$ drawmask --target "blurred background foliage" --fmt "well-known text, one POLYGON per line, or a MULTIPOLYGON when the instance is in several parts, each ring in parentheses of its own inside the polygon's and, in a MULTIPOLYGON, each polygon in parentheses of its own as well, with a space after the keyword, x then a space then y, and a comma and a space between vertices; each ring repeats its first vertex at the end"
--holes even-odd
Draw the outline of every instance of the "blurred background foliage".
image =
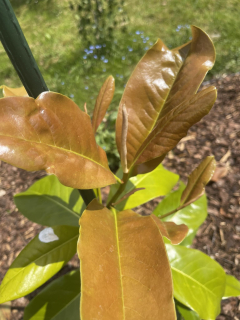
MULTIPOLYGON (((44 78, 50 90, 65 94, 75 101, 82 110, 86 101, 90 116, 91 115, 99 89, 108 75, 112 74, 116 81, 116 93, 106 118, 98 130, 97 142, 108 152, 111 167, 114 168, 118 163, 118 157, 115 145, 114 125, 117 113, 117 107, 127 81, 134 67, 146 50, 152 46, 158 38, 162 39, 169 48, 173 48, 188 41, 191 37, 190 25, 192 24, 200 27, 210 35, 214 42, 217 53, 217 58, 215 66, 208 75, 207 79, 227 73, 234 73, 240 71, 240 30, 239 26, 240 8, 240 0, 162 0, 158 1, 154 0, 60 0, 10 0, 32 51, 38 63, 44 78)), ((13 87, 22 85, 21 84, 2 46, 0 44, 0 84, 5 84, 13 87)))

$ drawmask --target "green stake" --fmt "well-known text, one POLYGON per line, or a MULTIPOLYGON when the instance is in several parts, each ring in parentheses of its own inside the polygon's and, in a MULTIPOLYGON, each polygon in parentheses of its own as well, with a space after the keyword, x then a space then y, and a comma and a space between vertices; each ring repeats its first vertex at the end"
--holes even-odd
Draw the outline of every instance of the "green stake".
MULTIPOLYGON (((30 97, 37 98, 39 94, 45 91, 49 91, 30 49, 19 24, 9 0, 0 0, 0 39, 12 63, 22 82, 30 97)), ((88 205, 95 197, 93 190, 79 190, 80 193, 86 205, 88 205)))
POLYGON ((0 39, 14 67, 18 74, 26 90, 31 97, 36 98, 41 93, 49 90, 42 76, 26 40, 10 3, 9 0, 0 0, 0 39))

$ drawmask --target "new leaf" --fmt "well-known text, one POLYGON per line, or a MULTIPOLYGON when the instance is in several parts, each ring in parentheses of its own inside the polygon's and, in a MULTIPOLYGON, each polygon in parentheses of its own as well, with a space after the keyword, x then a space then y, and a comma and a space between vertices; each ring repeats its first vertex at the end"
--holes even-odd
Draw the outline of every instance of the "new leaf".
POLYGON ((192 27, 193 39, 188 43, 178 48, 170 50, 160 40, 146 53, 137 66, 128 82, 121 101, 116 126, 117 142, 119 153, 121 149, 122 123, 122 109, 125 104, 128 115, 127 156, 128 169, 139 173, 150 171, 162 161, 166 153, 174 147, 180 139, 186 135, 189 127, 198 121, 209 112, 216 98, 216 92, 214 88, 210 88, 195 95, 208 70, 212 68, 215 60, 215 51, 212 43, 207 34, 197 27, 192 27))
POLYGON ((96 132, 99 125, 103 119, 108 108, 112 100, 114 94, 115 86, 115 81, 113 77, 109 76, 104 83, 98 95, 95 106, 93 114, 92 123, 94 133, 96 132))
POLYGON ((204 193, 206 184, 209 182, 214 173, 216 166, 216 162, 214 158, 215 157, 209 156, 204 159, 201 163, 190 175, 188 179, 188 183, 185 189, 182 194, 181 201, 181 205, 192 201, 203 194, 204 193))

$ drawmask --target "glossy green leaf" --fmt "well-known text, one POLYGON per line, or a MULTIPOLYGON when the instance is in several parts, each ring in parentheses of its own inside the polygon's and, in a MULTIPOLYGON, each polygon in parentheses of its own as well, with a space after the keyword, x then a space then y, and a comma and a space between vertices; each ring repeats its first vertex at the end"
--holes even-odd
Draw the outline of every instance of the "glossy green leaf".
MULTIPOLYGON (((180 245, 190 246, 197 230, 205 220, 207 216, 207 199, 205 195, 204 195, 193 203, 182 209, 169 216, 162 219, 164 221, 170 221, 174 222, 178 225, 183 224, 187 225, 189 229, 188 235, 185 239, 180 245)), ((172 192, 165 197, 158 205, 153 212, 157 217, 161 217, 161 216, 178 208, 180 204, 181 198, 182 193, 185 188, 184 182, 180 182, 180 185, 178 190, 172 192)))
POLYGON ((205 187, 212 177, 216 167, 216 162, 213 156, 210 156, 205 158, 195 170, 189 176, 187 185, 182 194, 181 199, 181 205, 192 201, 198 197, 205 191, 205 187))
POLYGON ((67 274, 53 281, 36 296, 30 302, 25 309, 24 314, 24 320, 80 320, 80 315, 79 311, 80 303, 80 273, 78 269, 67 274))
POLYGON ((203 253, 197 250, 191 249, 181 246, 175 246, 168 244, 166 244, 167 251, 171 267, 174 286, 174 297, 183 304, 197 312, 202 319, 215 320, 220 311, 220 305, 223 294, 224 294, 226 277, 223 268, 215 261, 203 253))
POLYGON ((0 303, 22 297, 33 291, 44 283, 60 270, 72 257, 76 252, 76 247, 78 235, 78 228, 67 226, 60 226, 52 228, 47 228, 40 232, 21 252, 12 264, 6 274, 0 286, 0 303))
POLYGON ((178 48, 169 50, 160 39, 156 43, 145 55, 138 64, 130 78, 126 86, 120 105, 116 126, 117 145, 120 153, 121 148, 122 122, 122 108, 125 104, 128 114, 127 156, 128 166, 130 170, 136 163, 138 166, 138 172, 143 172, 142 165, 145 162, 145 170, 149 164, 149 172, 154 167, 152 161, 158 158, 159 163, 163 160, 164 152, 168 152, 186 134, 189 127, 196 122, 209 111, 216 97, 213 89, 206 89, 204 98, 203 93, 199 93, 197 98, 193 96, 197 91, 207 72, 213 66, 215 59, 215 52, 213 44, 207 34, 197 27, 192 27, 192 41, 178 48), (184 128, 180 124, 184 122, 184 128))
MULTIPOLYGON (((179 178, 179 176, 167 170, 160 164, 155 170, 149 173, 145 174, 140 174, 134 177, 130 178, 123 193, 118 197, 120 198, 126 193, 130 192, 136 188, 144 188, 144 190, 137 191, 136 193, 132 195, 124 201, 118 204, 116 207, 118 210, 122 210, 131 209, 149 201, 159 196, 163 196, 169 193, 177 182, 179 178)), ((110 191, 109 200, 116 191, 118 187, 117 185, 112 185, 110 191)))
POLYGON ((1 123, 0 132, 0 159, 18 167, 29 171, 44 170, 51 174, 55 174, 61 183, 67 186, 79 189, 88 189, 102 187, 116 182, 116 181, 108 166, 107 158, 104 150, 97 146, 92 128, 90 117, 85 112, 81 111, 73 101, 63 95, 51 92, 44 92, 35 100, 29 97, 10 97, 0 99, 0 119, 1 123))
POLYGON ((225 299, 231 297, 236 297, 240 296, 240 283, 235 277, 230 275, 226 275, 226 284, 225 291, 223 297, 225 299))
POLYGON ((181 320, 201 320, 201 319, 198 314, 184 305, 179 302, 175 300, 175 304, 181 316, 181 320))
POLYGON ((93 114, 92 123, 94 133, 96 132, 99 125, 102 121, 111 102, 114 94, 115 86, 115 81, 113 77, 109 76, 104 83, 98 95, 95 106, 93 114))
POLYGON ((85 207, 84 203, 78 191, 78 190, 63 186, 54 175, 51 175, 43 178, 36 182, 25 192, 15 195, 14 200, 20 212, 30 220, 39 224, 46 226, 68 225, 73 226, 78 226, 78 220, 85 207))
POLYGON ((141 319, 148 320, 158 319, 175 320, 175 308, 173 303, 171 274, 164 243, 158 227, 151 216, 141 216, 128 209, 118 213, 113 209, 109 210, 93 200, 84 212, 80 220, 80 236, 78 246, 78 251, 80 259, 81 281, 81 302, 80 306, 81 320, 97 319, 112 320, 121 320, 126 319, 137 320, 141 319))

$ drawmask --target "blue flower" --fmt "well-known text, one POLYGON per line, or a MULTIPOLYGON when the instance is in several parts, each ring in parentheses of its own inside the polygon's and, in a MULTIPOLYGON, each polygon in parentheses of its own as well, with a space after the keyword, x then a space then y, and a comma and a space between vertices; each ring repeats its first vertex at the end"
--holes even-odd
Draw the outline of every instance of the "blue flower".
POLYGON ((138 35, 142 33, 140 31, 136 31, 137 36, 138 35))
POLYGON ((92 45, 88 48, 91 50, 95 49, 95 47, 96 46, 92 45))
POLYGON ((87 86, 85 86, 85 90, 88 90, 90 88, 87 86))
POLYGON ((122 60, 125 60, 125 56, 122 56, 122 60))
POLYGON ((108 59, 104 59, 103 61, 104 63, 108 63, 108 59))
POLYGON ((74 98, 74 94, 70 94, 70 97, 73 98, 74 98))

